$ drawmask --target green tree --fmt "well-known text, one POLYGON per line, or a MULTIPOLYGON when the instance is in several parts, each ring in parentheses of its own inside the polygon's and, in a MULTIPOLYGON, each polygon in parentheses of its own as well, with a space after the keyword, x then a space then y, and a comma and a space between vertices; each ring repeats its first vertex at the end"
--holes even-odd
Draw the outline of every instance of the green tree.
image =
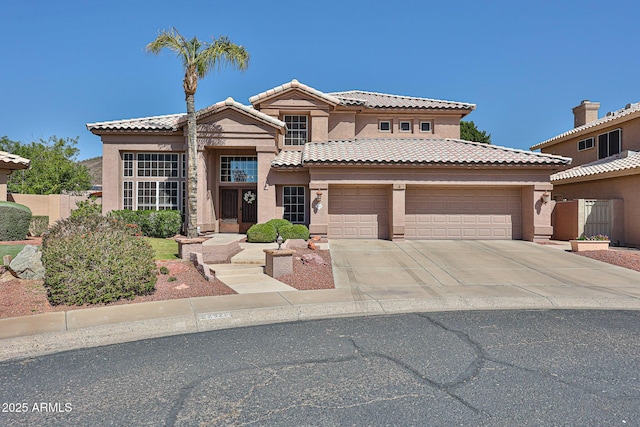
POLYGON ((203 42, 195 37, 189 40, 180 35, 174 27, 169 31, 161 31, 155 40, 146 46, 146 51, 157 55, 165 48, 173 52, 181 59, 184 69, 183 87, 185 94, 187 107, 188 141, 187 147, 188 157, 187 191, 188 195, 187 210, 188 218, 187 237, 197 237, 197 152, 196 115, 194 98, 197 88, 198 79, 203 78, 214 68, 220 68, 224 65, 229 65, 240 70, 244 70, 248 67, 249 59, 249 54, 244 48, 233 43, 226 37, 214 38, 211 43, 203 42))
POLYGON ((486 131, 482 131, 478 129, 473 121, 460 121, 460 138, 463 140, 479 142, 489 144, 491 144, 491 134, 487 134, 486 131))
POLYGON ((53 136, 46 140, 33 141, 28 144, 10 140, 4 135, 0 140, 0 150, 8 152, 31 160, 29 169, 13 172, 8 179, 8 191, 14 193, 47 195, 52 194, 60 194, 64 192, 74 192, 87 190, 91 188, 91 177, 86 167, 77 163, 76 159, 79 152, 77 146, 77 138, 58 138, 53 136))

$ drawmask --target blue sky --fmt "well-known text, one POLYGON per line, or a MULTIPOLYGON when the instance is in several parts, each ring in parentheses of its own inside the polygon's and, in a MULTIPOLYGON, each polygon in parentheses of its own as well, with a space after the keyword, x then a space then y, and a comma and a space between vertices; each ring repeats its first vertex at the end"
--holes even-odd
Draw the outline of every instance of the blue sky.
POLYGON ((533 2, 505 1, 362 1, 342 0, 304 1, 254 0, 232 1, 106 1, 28 0, 4 4, 0 20, 0 35, 4 45, 0 59, 0 135, 24 142, 52 136, 79 138, 80 160, 101 155, 101 140, 86 130, 85 123, 185 112, 181 63, 168 52, 157 56, 146 54, 143 48, 162 30, 174 26, 185 36, 209 40, 213 36, 226 35, 249 50, 252 60, 246 73, 228 69, 213 73, 199 83, 195 107, 202 108, 230 96, 247 105, 249 97, 295 78, 321 91, 364 90, 475 103, 478 108, 466 118, 492 134, 493 144, 523 149, 573 127, 572 108, 585 99, 601 102, 600 115, 640 100, 639 62, 637 29, 640 5, 639 1, 543 0, 533 2))

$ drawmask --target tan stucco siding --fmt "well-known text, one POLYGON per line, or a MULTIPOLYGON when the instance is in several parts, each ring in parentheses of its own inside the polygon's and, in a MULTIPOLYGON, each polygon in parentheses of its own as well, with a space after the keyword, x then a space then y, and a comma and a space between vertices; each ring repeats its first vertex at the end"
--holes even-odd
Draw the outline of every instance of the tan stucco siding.
POLYGON ((230 110, 225 110, 209 117, 197 124, 198 136, 198 142, 200 147, 241 147, 274 146, 278 136, 277 129, 272 126, 260 122, 236 111, 230 110))
POLYGON ((640 187, 640 175, 629 176, 577 183, 567 184, 554 184, 554 196, 563 198, 568 200, 577 199, 622 199, 624 202, 624 238, 625 244, 633 246, 640 246, 640 221, 637 220, 640 209, 640 197, 638 197, 638 190, 640 187))
POLYGON ((551 154, 559 155, 572 158, 572 164, 566 167, 572 167, 598 160, 598 135, 617 129, 621 129, 622 138, 621 151, 627 150, 640 151, 640 118, 617 125, 602 127, 574 138, 569 139, 552 146, 541 149, 541 152, 551 154), (578 151, 578 142, 591 137, 594 137, 594 147, 583 151, 578 151))
POLYGON ((412 112, 398 113, 380 111, 380 112, 361 114, 356 115, 355 132, 355 138, 386 138, 390 137, 397 138, 445 138, 458 139, 460 135, 459 125, 460 115, 442 115, 438 114, 424 115, 416 114, 412 112), (391 132, 383 132, 379 130, 379 121, 391 121, 391 132), (400 131, 400 121, 410 121, 412 130, 408 132, 400 131), (420 122, 431 122, 431 132, 420 132, 420 122))

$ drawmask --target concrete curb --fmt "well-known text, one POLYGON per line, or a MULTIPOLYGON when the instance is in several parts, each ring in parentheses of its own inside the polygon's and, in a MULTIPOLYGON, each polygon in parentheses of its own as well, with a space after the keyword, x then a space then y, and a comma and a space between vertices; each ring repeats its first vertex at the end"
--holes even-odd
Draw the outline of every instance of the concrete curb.
POLYGON ((460 296, 417 298, 389 294, 377 299, 358 289, 332 289, 312 291, 230 295, 215 297, 205 297, 121 305, 43 314, 0 320, 0 361, 40 356, 57 352, 182 334, 265 324, 343 317, 382 315, 401 313, 474 310, 559 309, 603 309, 640 310, 640 299, 629 296, 612 294, 586 297, 566 297, 524 296, 512 297, 460 296))

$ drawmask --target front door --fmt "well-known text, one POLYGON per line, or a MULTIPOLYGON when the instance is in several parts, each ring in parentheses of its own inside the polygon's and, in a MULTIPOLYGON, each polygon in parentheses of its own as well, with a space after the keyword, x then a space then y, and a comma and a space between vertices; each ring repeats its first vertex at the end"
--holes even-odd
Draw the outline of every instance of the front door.
POLYGON ((239 233, 245 233, 251 226, 257 222, 257 193, 256 189, 223 188, 220 195, 221 205, 221 213, 220 232, 239 233))

